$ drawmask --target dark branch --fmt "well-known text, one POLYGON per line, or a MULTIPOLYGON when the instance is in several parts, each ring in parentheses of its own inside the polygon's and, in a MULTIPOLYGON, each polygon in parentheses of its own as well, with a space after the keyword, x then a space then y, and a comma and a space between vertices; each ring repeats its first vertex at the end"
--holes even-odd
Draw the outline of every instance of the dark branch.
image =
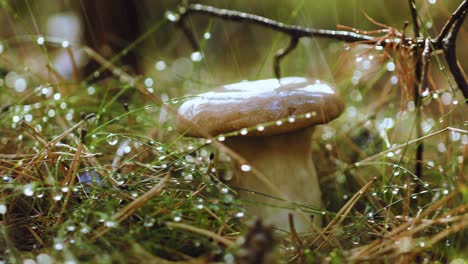
MULTIPOLYGON (((465 0, 464 5, 465 9, 460 12, 460 14, 453 24, 451 29, 442 40, 443 45, 442 45, 449 69, 454 77, 454 79, 465 98, 468 99, 468 88, 467 80, 466 76, 461 67, 458 63, 456 55, 456 39, 460 28, 468 11, 468 5, 466 0, 465 0)), ((468 100, 464 101, 468 104, 468 100)))
POLYGON ((289 45, 284 49, 280 49, 275 56, 274 61, 274 70, 276 78, 280 79, 281 75, 280 63, 282 59, 283 58, 292 51, 296 48, 299 39, 297 38, 292 37, 290 40, 289 45))
POLYGON ((425 46, 422 53, 422 67, 421 86, 421 90, 426 89, 428 86, 428 82, 430 60, 431 48, 430 40, 428 39, 426 39, 425 46))
POLYGON ((449 34, 449 32, 452 28, 455 22, 462 20, 463 22, 463 18, 460 17, 464 16, 464 14, 468 8, 468 0, 465 0, 455 11, 447 22, 444 26, 440 33, 435 39, 435 44, 437 47, 441 47, 443 39, 449 34))
POLYGON ((375 45, 376 42, 374 37, 363 35, 348 31, 340 31, 332 30, 316 29, 286 24, 260 16, 237 11, 217 8, 198 4, 191 4, 186 8, 186 13, 198 14, 202 14, 227 20, 241 22, 248 22, 269 28, 276 31, 284 33, 296 38, 307 37, 317 37, 333 39, 348 42, 352 42, 365 41, 375 45))
POLYGON ((182 14, 179 20, 175 22, 176 25, 181 28, 184 34, 187 38, 189 41, 191 45, 193 50, 198 51, 200 50, 200 47, 196 38, 193 33, 185 24, 185 18, 186 14, 182 14))
MULTIPOLYGON (((426 39, 422 53, 420 52, 421 48, 417 46, 416 58, 414 62, 415 71, 414 76, 415 81, 413 85, 413 100, 415 104, 416 108, 416 115, 415 119, 416 127, 416 137, 418 138, 422 137, 421 116, 421 110, 420 106, 421 102, 421 90, 424 89, 423 82, 423 66, 424 62, 422 57, 430 55, 430 38, 426 39)), ((423 166, 424 142, 422 141, 417 145, 415 157, 416 155, 415 175, 420 179, 422 179, 423 170, 423 166)), ((420 37, 420 28, 415 0, 408 0, 409 7, 412 19, 413 24, 414 38, 420 37)), ((418 185, 418 188, 422 187, 418 185)))
POLYGON ((413 29, 415 37, 420 37, 420 27, 419 25, 417 12, 416 5, 414 1, 415 0, 408 0, 410 10, 413 23, 413 29))
MULTIPOLYGON (((275 58, 274 70, 278 77, 280 73, 279 66, 281 59, 293 50, 297 44, 296 42, 303 37, 314 37, 325 38, 354 43, 358 43, 383 46, 390 45, 424 49, 426 41, 425 38, 420 37, 420 29, 414 0, 408 0, 413 20, 415 37, 414 38, 400 37, 385 38, 385 36, 370 36, 351 31, 318 29, 304 27, 282 23, 277 21, 260 16, 232 10, 223 9, 197 4, 193 4, 185 5, 179 8, 180 19, 174 22, 181 27, 194 49, 198 50, 199 46, 192 32, 185 26, 184 21, 189 14, 199 14, 237 22, 247 22, 259 25, 289 35, 292 40, 289 46, 284 50, 279 51, 275 58), (386 41, 381 41, 383 37, 386 41)), ((462 69, 457 63, 455 51, 455 43, 457 34, 468 9, 468 0, 464 0, 453 14, 449 20, 445 25, 439 36, 434 39, 429 39, 432 45, 431 54, 439 50, 443 50, 445 54, 449 68, 458 86, 468 103, 468 85, 462 69)), ((422 68, 417 75, 417 81, 421 81, 422 68)), ((418 52, 418 56, 421 56, 421 52, 418 52)), ((420 62, 416 65, 422 65, 420 62)))

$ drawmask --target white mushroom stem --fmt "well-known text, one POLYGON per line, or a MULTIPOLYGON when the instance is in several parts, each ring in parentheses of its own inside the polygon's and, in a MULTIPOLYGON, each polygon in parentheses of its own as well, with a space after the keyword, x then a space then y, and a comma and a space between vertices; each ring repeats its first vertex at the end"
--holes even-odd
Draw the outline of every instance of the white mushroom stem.
POLYGON ((232 185, 255 192, 240 191, 240 198, 254 202, 246 208, 254 215, 261 217, 268 223, 272 224, 281 229, 289 230, 288 213, 293 213, 294 217, 296 230, 300 232, 311 231, 311 222, 318 224, 320 217, 316 215, 310 215, 300 212, 298 208, 290 210, 280 207, 291 206, 291 202, 316 208, 322 208, 321 192, 315 167, 313 163, 311 148, 311 139, 313 128, 309 128, 279 135, 257 137, 239 136, 226 139, 226 144, 235 151, 249 161, 251 166, 255 168, 265 175, 272 184, 279 188, 282 195, 290 202, 283 202, 266 196, 278 197, 268 186, 252 173, 242 171, 239 165, 234 177, 232 185), (256 193, 267 194, 265 196, 256 193))

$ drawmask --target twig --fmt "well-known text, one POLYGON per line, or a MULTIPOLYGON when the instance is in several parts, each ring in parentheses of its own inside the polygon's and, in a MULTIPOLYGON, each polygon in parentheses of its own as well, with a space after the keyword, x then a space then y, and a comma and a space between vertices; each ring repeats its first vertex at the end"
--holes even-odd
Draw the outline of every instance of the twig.
POLYGON ((468 11, 468 7, 467 0, 460 6, 464 6, 464 9, 461 9, 460 14, 453 24, 452 28, 442 40, 442 48, 444 52, 447 64, 453 76, 455 81, 462 92, 466 100, 466 103, 468 103, 468 87, 467 78, 461 67, 458 63, 456 55, 456 39, 460 28, 468 11))
POLYGON ((289 223, 291 235, 291 239, 297 243, 298 249, 298 253, 300 258, 300 262, 303 263, 304 261, 304 256, 303 249, 304 251, 304 246, 300 238, 297 233, 294 222, 294 215, 291 213, 289 213, 288 216, 289 223))
POLYGON ((189 225, 181 223, 167 222, 166 224, 168 227, 184 229, 196 233, 204 235, 211 238, 220 243, 225 245, 225 246, 229 247, 234 245, 234 242, 223 237, 211 231, 199 228, 189 225))
POLYGON ((193 50, 198 51, 200 50, 200 46, 195 36, 191 30, 185 25, 184 20, 183 14, 180 19, 176 22, 176 25, 181 28, 184 34, 187 38, 189 41, 191 45, 193 50))
POLYGON ((415 37, 420 37, 420 27, 419 25, 417 12, 416 5, 414 0, 408 0, 410 10, 413 23, 413 28, 415 37))
POLYGON ((321 37, 349 42, 366 41, 374 41, 373 37, 368 36, 348 31, 327 30, 323 29, 316 29, 286 24, 260 16, 237 11, 217 8, 199 4, 191 4, 187 6, 187 8, 183 9, 185 13, 182 14, 181 19, 183 19, 189 14, 195 14, 197 13, 220 18, 226 20, 248 22, 267 27, 276 31, 284 33, 296 38, 307 37, 321 37))
MULTIPOLYGON (((422 87, 423 71, 423 53, 427 51, 427 56, 431 55, 430 54, 430 40, 426 39, 424 42, 424 50, 421 54, 420 47, 416 47, 416 59, 414 63, 415 68, 413 90, 413 101, 416 108, 415 113, 416 138, 422 137, 421 106, 420 108, 421 100, 421 90, 426 87, 422 87)), ((417 145, 415 157, 415 175, 420 179, 422 179, 423 169, 422 163, 423 159, 424 149, 424 142, 420 141, 417 145)), ((410 10, 413 23, 413 27, 414 35, 416 38, 420 37, 420 28, 418 20, 418 16, 416 7, 415 0, 408 0, 410 10)))
POLYGON ((464 0, 464 1, 454 12, 450 18, 446 23, 440 33, 435 39, 435 43, 437 47, 442 46, 443 39, 447 36, 452 28, 452 27, 456 21, 462 20, 461 18, 466 11, 468 7, 468 0, 464 0))
POLYGON ((274 61, 274 70, 276 78, 280 79, 281 75, 280 63, 283 58, 295 49, 298 43, 299 39, 295 37, 291 37, 289 44, 285 49, 280 49, 275 56, 274 61))
MULTIPOLYGON (((236 22, 246 22, 269 28, 275 31, 284 33, 292 39, 289 45, 284 51, 280 50, 275 57, 274 68, 275 75, 279 78, 280 72, 279 65, 282 58, 291 52, 295 47, 300 38, 307 37, 315 37, 333 39, 339 41, 354 43, 361 43, 371 45, 385 46, 392 45, 397 47, 401 46, 414 48, 415 47, 424 48, 426 42, 425 38, 418 36, 420 31, 416 9, 414 4, 414 0, 408 0, 410 7, 413 20, 415 35, 414 39, 403 36, 385 38, 385 36, 371 36, 358 33, 363 31, 332 30, 311 28, 287 24, 256 15, 233 10, 221 9, 210 6, 195 4, 182 5, 179 9, 179 18, 173 21, 177 25, 181 27, 194 49, 198 50, 199 46, 193 34, 186 26, 184 22, 190 14, 199 14, 236 22), (383 37, 386 41, 381 41, 383 37)), ((439 35, 435 39, 429 38, 432 48, 430 51, 432 53, 443 50, 447 59, 447 63, 452 74, 458 86, 468 103, 468 85, 462 69, 458 64, 456 59, 455 48, 456 37, 468 9, 468 0, 464 0, 450 18, 439 35)))

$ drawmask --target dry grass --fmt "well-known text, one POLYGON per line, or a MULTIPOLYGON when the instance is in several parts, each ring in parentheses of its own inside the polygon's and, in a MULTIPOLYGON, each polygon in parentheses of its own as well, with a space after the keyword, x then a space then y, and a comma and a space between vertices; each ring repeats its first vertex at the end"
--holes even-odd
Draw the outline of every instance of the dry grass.
MULTIPOLYGON (((61 262, 154 262, 203 263, 211 261, 229 262, 256 259, 262 254, 294 263, 384 263, 447 262, 468 258, 468 211, 468 125, 465 106, 457 94, 450 90, 447 80, 434 82, 429 95, 423 98, 423 137, 413 137, 414 111, 406 99, 412 92, 404 89, 410 68, 399 66, 403 59, 395 62, 399 74, 385 70, 389 55, 359 45, 343 52, 334 70, 339 90, 346 96, 347 110, 338 121, 318 129, 316 136, 315 157, 321 173, 326 212, 303 205, 290 204, 309 214, 324 214, 324 227, 310 233, 298 234, 294 231, 294 218, 289 218, 291 230, 274 230, 275 244, 271 253, 268 242, 264 248, 265 252, 258 252, 250 239, 259 233, 259 241, 270 235, 271 229, 257 224, 252 227, 247 224, 253 217, 244 213, 244 207, 248 202, 236 199, 236 190, 230 188, 221 178, 233 164, 209 157, 221 149, 240 165, 246 161, 215 139, 211 141, 188 139, 172 130, 176 104, 184 98, 175 96, 169 101, 157 92, 150 93, 143 77, 132 75, 87 47, 76 47, 102 66, 102 72, 112 73, 110 77, 96 82, 91 76, 80 79, 73 52, 68 52, 74 71, 72 80, 67 80, 51 67, 44 73, 26 69, 15 52, 23 46, 12 46, 0 56, 0 93, 0 223, 0 262, 22 262, 28 259, 46 259, 61 262), (424 179, 414 175, 414 148, 424 140, 424 179), (19 92, 6 79, 15 70, 28 82, 28 88, 19 92), (122 106, 118 100, 125 90, 133 93, 130 105, 122 106), (363 70, 361 60, 368 61, 373 66, 367 71, 363 70), (354 80, 357 70, 362 76, 354 80), (394 83, 395 75, 400 82, 394 83)), ((433 75, 444 75, 444 70, 434 70, 433 75)), ((48 42, 44 48, 59 44, 48 42)))

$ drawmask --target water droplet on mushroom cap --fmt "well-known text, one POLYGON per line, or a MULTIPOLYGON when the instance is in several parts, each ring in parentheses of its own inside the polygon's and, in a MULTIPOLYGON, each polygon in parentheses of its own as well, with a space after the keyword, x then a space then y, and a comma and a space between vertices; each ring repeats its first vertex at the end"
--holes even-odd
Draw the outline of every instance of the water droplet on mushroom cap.
MULTIPOLYGON (((344 106, 342 101, 331 87, 323 82, 301 77, 287 77, 279 79, 271 79, 252 81, 247 81, 226 85, 216 90, 198 95, 182 104, 178 111, 181 116, 202 127, 211 135, 217 135, 257 126, 256 130, 249 132, 246 136, 273 135, 285 133, 314 125, 326 123, 336 118, 342 113, 344 106), (267 128, 260 124, 277 121, 283 119, 289 120, 276 126, 271 126, 267 128), (308 116, 305 118, 294 118, 291 112, 296 116, 308 116)), ((179 118, 176 125, 178 131, 185 132, 189 136, 202 137, 201 132, 193 130, 189 123, 179 118)))

